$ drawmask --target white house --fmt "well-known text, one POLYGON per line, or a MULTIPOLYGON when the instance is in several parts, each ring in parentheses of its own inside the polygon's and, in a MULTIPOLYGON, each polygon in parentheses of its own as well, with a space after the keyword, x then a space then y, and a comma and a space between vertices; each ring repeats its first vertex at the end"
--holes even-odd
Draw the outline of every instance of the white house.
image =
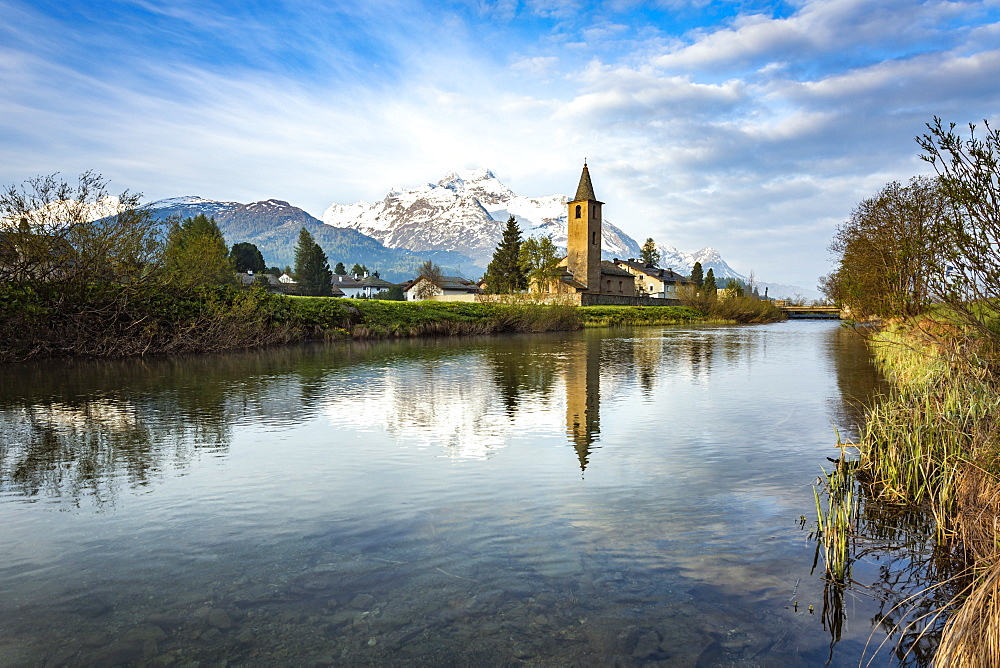
POLYGON ((427 290, 427 297, 436 297, 463 296, 479 294, 481 290, 475 282, 460 277, 442 276, 437 285, 432 285, 427 289, 428 278, 424 276, 420 276, 412 282, 405 291, 406 301, 415 301, 421 299, 417 295, 425 289, 427 290))

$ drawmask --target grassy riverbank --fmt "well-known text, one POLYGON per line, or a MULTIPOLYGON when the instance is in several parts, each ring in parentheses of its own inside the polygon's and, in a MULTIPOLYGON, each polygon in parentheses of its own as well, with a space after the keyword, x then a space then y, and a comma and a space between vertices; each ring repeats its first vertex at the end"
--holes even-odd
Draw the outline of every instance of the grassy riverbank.
POLYGON ((634 326, 685 324, 694 322, 712 324, 742 324, 774 322, 784 320, 786 315, 770 301, 760 300, 750 297, 733 297, 728 299, 716 300, 697 306, 590 306, 577 308, 583 327, 634 326))
POLYGON ((704 322, 705 317, 703 313, 690 307, 682 306, 586 306, 576 308, 579 319, 584 327, 607 327, 685 324, 693 322, 704 322))
POLYGON ((535 332, 579 329, 582 325, 573 307, 527 304, 415 302, 296 297, 271 294, 259 289, 201 288, 186 294, 175 294, 160 286, 104 286, 96 286, 70 300, 55 299, 27 288, 4 286, 0 291, 0 361, 67 356, 108 357, 224 351, 321 339, 468 335, 507 332, 535 332))
POLYGON ((241 290, 229 287, 204 287, 179 293, 161 285, 104 285, 87 286, 75 294, 46 294, 27 287, 11 285, 0 286, 0 362, 63 356, 110 357, 211 352, 285 344, 308 340, 471 335, 516 332, 566 331, 587 327, 669 325, 696 322, 762 322, 780 319, 782 314, 769 302, 733 303, 724 314, 685 306, 644 307, 630 306, 602 306, 580 307, 523 302, 406 302, 282 296, 259 289, 241 290))
MULTIPOLYGON (((925 319, 883 331, 870 340, 877 361, 894 383, 894 390, 870 409, 858 448, 860 459, 855 472, 864 498, 880 506, 925 513, 933 519, 938 551, 956 561, 941 572, 959 573, 969 583, 947 607, 958 606, 946 621, 935 658, 936 665, 961 666, 993 665, 1000 653, 1000 497, 1000 387, 996 352, 980 339, 953 326, 925 319)), ((842 524, 859 526, 857 516, 842 524)), ((855 506, 850 512, 863 514, 865 509, 855 506)))

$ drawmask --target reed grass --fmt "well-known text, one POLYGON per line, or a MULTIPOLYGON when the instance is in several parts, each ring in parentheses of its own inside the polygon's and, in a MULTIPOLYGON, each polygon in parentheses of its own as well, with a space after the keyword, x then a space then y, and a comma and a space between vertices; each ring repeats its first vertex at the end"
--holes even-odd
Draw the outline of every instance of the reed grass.
POLYGON ((822 546, 827 578, 835 583, 844 584, 850 577, 853 551, 852 543, 857 523, 859 503, 853 471, 857 465, 857 460, 849 460, 843 452, 830 473, 823 470, 824 478, 822 495, 819 488, 814 487, 814 492, 817 515, 817 537, 822 546), (820 496, 826 499, 825 508, 820 496))
POLYGON ((951 611, 933 662, 940 666, 1000 666, 1000 423, 1000 384, 997 379, 998 359, 990 347, 967 332, 943 321, 929 319, 882 331, 870 340, 877 362, 894 381, 894 390, 871 408, 858 447, 861 459, 855 474, 867 499, 932 514, 936 544, 965 562, 956 569, 972 582, 959 597, 942 607, 951 611))

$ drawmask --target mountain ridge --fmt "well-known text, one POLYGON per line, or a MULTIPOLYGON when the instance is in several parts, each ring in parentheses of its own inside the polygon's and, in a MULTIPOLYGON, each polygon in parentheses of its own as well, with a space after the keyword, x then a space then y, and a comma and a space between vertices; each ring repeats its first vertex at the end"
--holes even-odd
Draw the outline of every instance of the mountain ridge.
POLYGON ((324 250, 332 266, 343 261, 348 267, 355 263, 366 265, 373 270, 379 270, 381 275, 388 280, 399 282, 412 278, 420 264, 425 260, 431 260, 453 272, 462 275, 479 271, 471 259, 459 253, 444 251, 417 252, 388 248, 376 240, 359 232, 326 225, 307 212, 283 200, 271 199, 245 204, 212 200, 197 196, 186 196, 159 200, 148 205, 153 211, 155 219, 163 221, 173 218, 186 218, 200 213, 214 217, 228 244, 248 242, 256 245, 270 265, 282 266, 294 264, 294 250, 300 230, 305 227, 324 250))
MULTIPOLYGON (((228 243, 249 242, 258 246, 269 264, 281 266, 294 264, 294 248, 300 228, 307 228, 327 254, 330 262, 359 263, 378 270, 387 280, 402 281, 413 277, 421 261, 429 259, 442 266, 446 272, 474 279, 482 275, 501 237, 507 218, 514 215, 525 237, 551 236, 555 245, 564 253, 567 236, 567 196, 558 194, 538 197, 518 196, 487 168, 452 171, 441 179, 412 188, 392 187, 382 199, 375 202, 358 201, 351 204, 331 203, 319 219, 284 200, 274 198, 246 204, 212 200, 195 195, 163 199, 149 205, 161 221, 171 216, 186 217, 202 213, 215 217, 228 243)), ((660 242, 660 266, 689 275, 695 262, 701 262, 705 273, 710 267, 718 279, 749 279, 729 266, 716 249, 708 246, 690 254, 660 242)), ((640 243, 606 219, 603 224, 602 248, 605 259, 627 259, 641 256, 640 243)), ((772 297, 803 295, 818 298, 818 292, 806 288, 758 281, 761 288, 770 287, 772 297)))

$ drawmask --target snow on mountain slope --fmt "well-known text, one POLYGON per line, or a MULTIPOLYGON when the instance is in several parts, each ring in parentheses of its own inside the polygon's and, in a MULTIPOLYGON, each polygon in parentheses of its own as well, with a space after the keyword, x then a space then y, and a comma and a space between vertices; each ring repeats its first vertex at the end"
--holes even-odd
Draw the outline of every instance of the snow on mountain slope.
POLYGON ((716 278, 736 278, 745 280, 748 278, 731 268, 720 255, 717 250, 711 247, 704 248, 694 253, 684 253, 672 246, 665 244, 656 244, 661 256, 659 265, 665 268, 670 268, 682 274, 690 274, 696 262, 700 262, 705 273, 711 267, 716 278))
POLYGON ((118 196, 107 196, 101 199, 91 202, 83 202, 76 200, 60 200, 48 202, 39 208, 16 216, 8 216, 0 218, 0 228, 9 228, 18 226, 22 219, 26 220, 29 226, 39 228, 61 228, 71 223, 90 222, 120 213, 124 208, 118 196))
MULTIPOLYGON (((566 215, 567 197, 560 195, 532 198, 517 195, 486 169, 450 173, 437 183, 410 189, 393 189, 383 200, 374 203, 360 202, 348 205, 332 204, 322 215, 323 222, 332 226, 354 229, 377 239, 389 247, 400 247, 412 250, 449 250, 461 252, 485 264, 492 256, 508 217, 513 215, 520 225, 524 236, 552 236, 555 245, 565 248, 567 238, 566 215)), ((620 229, 605 220, 602 242, 603 253, 608 257, 635 257, 640 247, 620 229)))

